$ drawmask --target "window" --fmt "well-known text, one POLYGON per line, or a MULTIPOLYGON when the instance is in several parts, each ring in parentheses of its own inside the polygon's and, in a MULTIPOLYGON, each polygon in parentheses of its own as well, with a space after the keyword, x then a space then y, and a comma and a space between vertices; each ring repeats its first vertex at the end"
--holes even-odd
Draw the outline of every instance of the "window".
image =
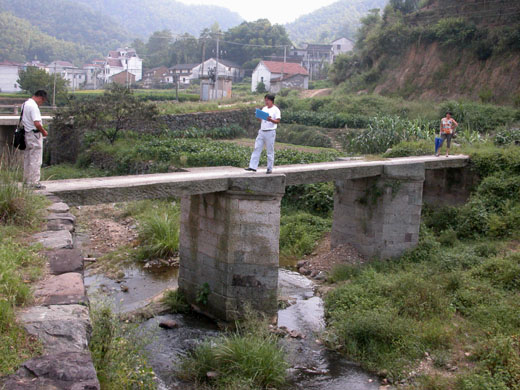
POLYGON ((337 46, 337 50, 340 50, 341 49, 341 45, 339 43, 337 46))
POLYGON ((261 80, 262 84, 264 82, 264 78, 262 75, 261 80))

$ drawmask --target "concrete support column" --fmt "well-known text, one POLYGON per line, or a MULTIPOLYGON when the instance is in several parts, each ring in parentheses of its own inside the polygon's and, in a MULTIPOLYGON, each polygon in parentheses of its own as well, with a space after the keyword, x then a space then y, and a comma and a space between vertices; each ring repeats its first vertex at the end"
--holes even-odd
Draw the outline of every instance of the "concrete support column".
POLYGON ((382 175, 377 177, 347 180, 336 180, 335 185, 333 223, 331 237, 331 244, 333 248, 339 245, 347 243, 351 244, 363 255, 369 258, 375 257, 383 259, 401 256, 404 251, 415 246, 418 242, 422 202, 423 183, 425 178, 425 169, 423 163, 404 164, 395 162, 385 164, 382 175))
POLYGON ((246 305, 270 315, 275 315, 277 310, 277 293, 279 254, 280 203, 285 187, 285 177, 281 175, 272 175, 271 177, 251 179, 234 179, 229 191, 192 196, 181 198, 180 262, 179 287, 184 293, 190 303, 194 304, 209 315, 227 321, 231 321, 240 318, 246 305))

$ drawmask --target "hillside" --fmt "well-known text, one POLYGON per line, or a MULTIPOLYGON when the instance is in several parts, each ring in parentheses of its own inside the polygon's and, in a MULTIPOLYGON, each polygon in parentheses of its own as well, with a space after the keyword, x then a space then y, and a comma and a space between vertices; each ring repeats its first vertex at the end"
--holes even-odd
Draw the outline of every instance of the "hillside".
POLYGON ((27 20, 33 27, 37 27, 40 31, 50 36, 78 44, 91 47, 96 50, 104 53, 130 41, 129 32, 110 17, 99 13, 86 6, 74 2, 70 0, 47 0, 43 1, 29 0, 0 0, 0 11, 8 11, 19 18, 27 20))
POLYGON ((285 27, 292 41, 298 44, 305 42, 329 42, 340 37, 354 38, 359 25, 360 18, 368 11, 375 8, 383 8, 389 0, 341 0, 332 4, 300 17, 293 22, 285 25, 285 27))
POLYGON ((89 58, 99 55, 97 51, 81 45, 57 39, 44 33, 32 25, 29 21, 18 18, 8 13, 0 13, 0 61, 9 60, 7 61, 22 62, 36 58, 41 61, 48 62, 58 59, 71 61, 79 65, 89 58))
POLYGON ((235 12, 223 7, 206 5, 187 5, 174 0, 76 0, 76 2, 83 4, 105 15, 109 15, 130 31, 131 35, 146 38, 155 31, 168 29, 177 34, 189 33, 198 37, 201 31, 217 22, 222 30, 226 30, 241 23, 243 19, 235 12))
POLYGON ((423 8, 406 12, 389 8, 382 17, 372 12, 363 22, 353 56, 340 58, 336 63, 331 74, 336 83, 344 82, 346 90, 375 92, 413 98, 443 99, 464 97, 489 102, 512 104, 520 104, 520 3, 516 0, 432 0, 423 8))

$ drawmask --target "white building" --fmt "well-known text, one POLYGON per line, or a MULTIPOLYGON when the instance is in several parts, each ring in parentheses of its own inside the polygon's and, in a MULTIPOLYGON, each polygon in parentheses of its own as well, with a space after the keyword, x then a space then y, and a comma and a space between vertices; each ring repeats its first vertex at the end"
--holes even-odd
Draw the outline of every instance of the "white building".
POLYGON ((198 78, 200 70, 200 64, 178 64, 168 69, 167 82, 170 83, 174 83, 178 79, 180 85, 189 85, 192 80, 198 78))
POLYGON ((139 58, 135 50, 131 48, 120 48, 114 51, 110 51, 104 65, 104 70, 102 76, 104 83, 109 83, 112 76, 113 76, 126 70, 135 76, 135 80, 137 81, 141 80, 143 71, 142 66, 142 59, 139 58))
MULTIPOLYGON (((241 67, 237 64, 227 60, 219 59, 218 64, 218 76, 224 78, 229 78, 233 81, 238 81, 242 79, 244 75, 244 72, 241 67)), ((198 79, 208 77, 214 73, 216 69, 216 64, 217 62, 215 58, 210 58, 203 63, 193 68, 193 79, 198 79)))
POLYGON ((272 87, 276 87, 272 84, 277 84, 276 89, 280 88, 281 82, 285 79, 291 78, 297 84, 291 85, 294 88, 308 89, 309 75, 308 71, 299 64, 286 62, 264 61, 260 61, 260 62, 255 69, 252 74, 251 90, 252 92, 256 91, 259 83, 263 82, 267 90, 270 91, 272 87), (292 77, 297 75, 303 76, 296 78, 292 77))
POLYGON ((347 53, 353 50, 354 46, 354 42, 351 40, 347 38, 342 37, 333 41, 331 44, 332 45, 333 57, 333 62, 337 56, 341 54, 347 53))
POLYGON ((17 81, 19 78, 19 73, 20 65, 18 64, 6 61, 2 61, 4 62, 0 62, 0 92, 20 92, 21 89, 17 81))
POLYGON ((58 74, 66 80, 68 81, 67 87, 72 90, 82 89, 85 84, 87 79, 86 71, 75 66, 71 63, 67 61, 52 61, 46 68, 49 74, 58 74))

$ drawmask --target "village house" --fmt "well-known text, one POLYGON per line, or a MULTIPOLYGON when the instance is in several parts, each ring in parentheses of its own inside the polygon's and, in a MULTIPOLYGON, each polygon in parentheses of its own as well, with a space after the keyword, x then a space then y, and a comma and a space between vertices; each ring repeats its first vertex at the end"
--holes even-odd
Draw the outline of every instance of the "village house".
MULTIPOLYGON (((231 61, 223 59, 218 59, 218 76, 224 78, 228 78, 235 82, 241 80, 244 76, 244 70, 237 64, 231 61)), ((193 68, 193 79, 200 79, 209 77, 215 74, 217 62, 215 58, 210 58, 203 63, 193 68)))
POLYGON ((21 89, 17 81, 19 78, 19 70, 21 65, 19 64, 7 61, 2 61, 4 62, 0 62, 0 92, 20 92, 21 89))
POLYGON ((333 53, 333 59, 331 60, 335 61, 335 60, 338 55, 347 53, 352 51, 354 47, 355 43, 351 40, 347 38, 342 37, 333 41, 331 44, 333 53))
POLYGON ((126 48, 122 49, 120 48, 114 51, 110 51, 105 61, 103 74, 100 76, 106 84, 111 81, 111 77, 126 70, 135 76, 135 81, 138 81, 142 79, 142 59, 139 58, 135 50, 131 48, 126 48))
POLYGON ((145 71, 143 76, 142 83, 144 87, 151 88, 159 84, 168 84, 169 69, 165 66, 153 68, 145 71))
POLYGON ((286 62, 264 61, 261 60, 253 72, 252 77, 251 89, 253 92, 257 90, 257 87, 260 82, 264 83, 266 90, 274 93, 278 92, 283 88, 291 88, 308 89, 309 73, 306 69, 299 64, 286 62))
POLYGON ((67 61, 54 61, 49 64, 46 67, 47 72, 52 75, 56 73, 65 79, 68 83, 67 88, 74 90, 82 88, 86 82, 86 72, 82 69, 80 69, 71 63, 67 61))
POLYGON ((109 82, 125 86, 130 85, 136 82, 136 76, 132 73, 128 71, 124 70, 126 71, 120 72, 118 73, 110 77, 110 78, 109 82))
POLYGON ((191 80, 195 79, 195 69, 201 65, 199 64, 178 64, 168 69, 168 82, 173 83, 178 79, 180 85, 190 85, 191 80))

